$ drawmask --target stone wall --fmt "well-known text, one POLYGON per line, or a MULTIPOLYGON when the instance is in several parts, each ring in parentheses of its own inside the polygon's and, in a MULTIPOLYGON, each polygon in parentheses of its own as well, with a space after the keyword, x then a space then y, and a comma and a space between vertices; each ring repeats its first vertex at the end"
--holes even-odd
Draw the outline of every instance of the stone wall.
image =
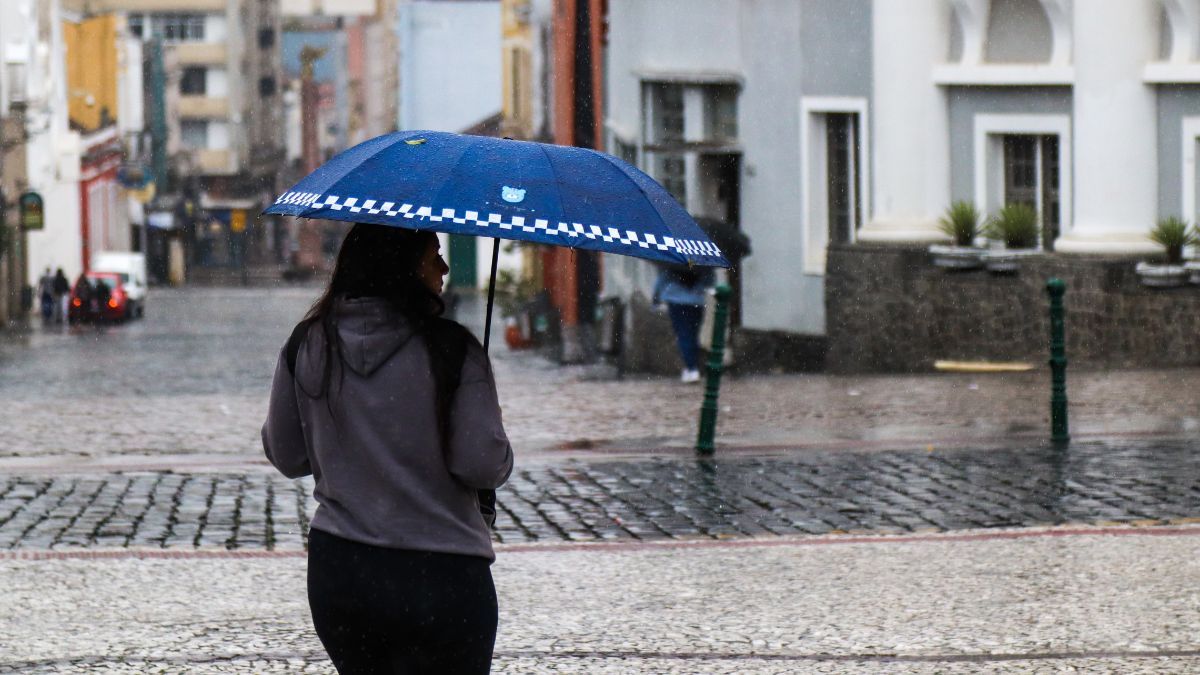
MULTIPOLYGON (((738 328, 733 331, 730 340, 733 356, 726 372, 732 375, 759 373, 814 372, 823 370, 828 341, 822 336, 810 336, 778 331, 767 331, 738 328)), ((668 316, 655 311, 647 298, 640 293, 634 293, 625 309, 625 342, 621 356, 623 369, 629 372, 663 375, 677 375, 683 366, 668 316)), ((709 357, 702 349, 702 364, 706 364, 709 357)))
POLYGON ((635 373, 647 373, 661 375, 678 375, 683 366, 676 344, 669 317, 664 313, 656 312, 647 297, 636 291, 630 298, 626 307, 625 341, 622 356, 624 370, 635 373))
POLYGON ((831 373, 931 371, 935 360, 1026 361, 1042 367, 1049 355, 1047 279, 1058 277, 1065 281, 1067 357, 1073 367, 1159 367, 1200 365, 1200 285, 1160 290, 1143 287, 1133 269, 1137 259, 1046 254, 1024 259, 1016 274, 1000 275, 981 270, 950 272, 933 266, 926 246, 853 245, 831 246, 828 256, 825 293, 829 344, 826 364, 831 373))

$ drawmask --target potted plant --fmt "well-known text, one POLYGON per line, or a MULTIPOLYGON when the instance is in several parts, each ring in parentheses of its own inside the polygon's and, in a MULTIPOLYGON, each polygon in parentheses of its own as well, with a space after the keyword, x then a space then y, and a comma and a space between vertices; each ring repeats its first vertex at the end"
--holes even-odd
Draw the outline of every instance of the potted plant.
POLYGON ((984 263, 988 270, 995 272, 1011 273, 1016 271, 1021 257, 1037 253, 1037 246, 1039 235, 1039 219, 1037 211, 1026 203, 1010 203, 1001 207, 997 213, 990 218, 983 229, 984 236, 1002 244, 1003 248, 998 250, 988 250, 983 257, 984 263))
POLYGON ((504 321, 505 330, 504 334, 506 343, 510 349, 519 349, 532 346, 532 335, 531 320, 528 310, 536 290, 532 280, 524 278, 510 270, 499 270, 496 280, 496 300, 504 321))
MULTIPOLYGON (((1190 273, 1190 282, 1194 284, 1200 284, 1200 260, 1191 260, 1184 264, 1185 269, 1190 273)), ((1196 223, 1193 227, 1192 239, 1191 239, 1193 246, 1200 246, 1200 223, 1196 223)))
POLYGON ((1150 287, 1161 288, 1175 287, 1185 284, 1190 271, 1183 264, 1183 249, 1195 240, 1195 235, 1189 228, 1189 224, 1181 218, 1172 216, 1160 219, 1149 234, 1150 240, 1162 246, 1165 252, 1165 264, 1142 262, 1138 263, 1135 269, 1143 284, 1150 287))
POLYGON ((934 265, 947 269, 973 269, 980 266, 982 249, 974 246, 974 241, 979 232, 980 214, 972 202, 960 200, 952 203, 939 221, 939 230, 952 239, 953 245, 936 244, 929 247, 934 265))

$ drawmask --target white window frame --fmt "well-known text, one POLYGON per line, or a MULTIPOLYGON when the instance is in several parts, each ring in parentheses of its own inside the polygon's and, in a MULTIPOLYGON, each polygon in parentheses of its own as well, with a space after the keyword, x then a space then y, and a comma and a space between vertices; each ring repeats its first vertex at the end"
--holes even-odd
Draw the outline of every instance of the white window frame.
POLYGON ((1182 188, 1182 211, 1181 216, 1185 221, 1194 222, 1200 221, 1200 216, 1197 212, 1197 192, 1196 188, 1197 174, 1197 145, 1200 141, 1200 116, 1183 117, 1182 124, 1182 161, 1181 174, 1183 183, 1182 188))
MULTIPOLYGON (((1032 115, 1028 114, 978 114, 974 120, 974 205, 986 216, 1003 204, 1004 195, 1003 136, 1008 135, 1057 135, 1059 158, 1059 238, 1064 237, 1072 231, 1073 173, 1071 161, 1072 151, 1070 116, 1065 114, 1032 115)), ((1038 211, 1041 216, 1042 188, 1038 186, 1038 211)), ((1039 176, 1042 169, 1039 161, 1038 166, 1039 176)), ((1042 145, 1038 144, 1039 159, 1042 145)))
MULTIPOLYGON (((828 242, 828 206, 823 199, 816 199, 814 190, 825 190, 823 162, 818 164, 810 150, 816 141, 818 121, 816 116, 831 113, 848 113, 858 115, 859 152, 857 158, 859 179, 857 187, 861 212, 859 227, 870 221, 872 216, 870 205, 870 173, 868 161, 870 142, 870 128, 867 99, 862 97, 802 97, 800 101, 801 219, 801 233, 803 245, 803 273, 822 277, 825 273, 828 242)), ((857 227, 851 233, 851 241, 857 241, 857 227)))

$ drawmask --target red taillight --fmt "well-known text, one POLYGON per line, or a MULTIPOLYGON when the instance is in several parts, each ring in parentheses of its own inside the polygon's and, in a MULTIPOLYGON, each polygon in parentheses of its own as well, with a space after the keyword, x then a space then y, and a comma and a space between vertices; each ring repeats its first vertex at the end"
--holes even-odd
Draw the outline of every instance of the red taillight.
POLYGON ((76 307, 81 307, 82 303, 81 299, 77 298, 74 298, 72 304, 76 307))
POLYGON ((114 298, 110 298, 107 304, 111 308, 116 309, 118 306, 118 301, 114 298))

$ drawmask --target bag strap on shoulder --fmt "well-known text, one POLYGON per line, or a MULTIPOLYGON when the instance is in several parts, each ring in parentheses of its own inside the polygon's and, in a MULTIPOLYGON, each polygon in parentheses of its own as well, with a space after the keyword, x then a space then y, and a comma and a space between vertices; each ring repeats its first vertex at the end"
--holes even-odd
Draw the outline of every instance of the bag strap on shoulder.
MULTIPOLYGON (((433 329, 436 345, 443 353, 448 397, 452 398, 461 381, 461 372, 467 355, 469 334, 462 326, 452 321, 436 318, 433 329)), ((299 351, 311 325, 311 321, 301 321, 294 328, 286 344, 285 351, 285 359, 289 374, 295 377, 295 367, 299 351)), ((489 528, 494 528, 496 517, 496 495, 494 490, 478 490, 477 494, 480 510, 489 528)))
POLYGON ((300 321, 294 328, 286 344, 285 351, 285 358, 289 374, 295 377, 295 368, 299 350, 308 332, 309 326, 312 324, 308 321, 300 321))

